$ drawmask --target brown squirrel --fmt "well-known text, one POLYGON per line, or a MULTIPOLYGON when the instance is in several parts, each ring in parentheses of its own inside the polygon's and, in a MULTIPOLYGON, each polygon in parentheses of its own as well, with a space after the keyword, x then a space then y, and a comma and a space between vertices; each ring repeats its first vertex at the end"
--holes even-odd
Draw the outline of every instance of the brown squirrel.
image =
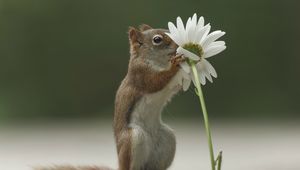
MULTIPOLYGON (((178 46, 164 33, 168 30, 160 29, 154 29, 144 24, 140 26, 139 30, 133 27, 129 27, 130 57, 128 71, 117 92, 115 102, 114 123, 113 125, 117 149, 119 166, 118 170, 166 170, 171 164, 175 154, 176 144, 175 137, 171 129, 161 121, 161 113, 163 108, 173 95, 177 93, 182 87, 177 82, 179 74, 178 75, 179 65, 183 60, 181 56, 176 56, 176 50, 178 46)), ((50 168, 41 168, 35 170, 109 170, 109 168, 99 167, 81 167, 57 166, 50 168)))

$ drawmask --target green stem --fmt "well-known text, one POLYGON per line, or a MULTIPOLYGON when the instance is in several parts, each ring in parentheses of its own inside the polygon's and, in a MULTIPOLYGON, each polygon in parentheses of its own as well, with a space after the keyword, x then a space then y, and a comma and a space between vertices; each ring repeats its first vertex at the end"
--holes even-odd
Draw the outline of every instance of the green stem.
POLYGON ((212 141, 210 128, 207 111, 206 107, 202 90, 201 85, 199 79, 198 73, 196 67, 195 62, 190 62, 190 63, 195 80, 195 85, 197 90, 197 94, 199 98, 203 113, 205 126, 207 138, 208 138, 208 143, 209 147, 210 157, 211 162, 212 170, 215 170, 215 160, 214 156, 213 147, 212 141))
POLYGON ((218 156, 216 164, 217 164, 217 170, 221 170, 222 158, 222 151, 221 151, 218 156))

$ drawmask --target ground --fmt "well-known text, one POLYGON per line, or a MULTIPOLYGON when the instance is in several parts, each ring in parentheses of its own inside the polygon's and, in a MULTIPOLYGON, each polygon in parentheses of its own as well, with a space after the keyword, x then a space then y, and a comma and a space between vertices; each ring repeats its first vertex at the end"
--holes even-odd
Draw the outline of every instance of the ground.
MULTIPOLYGON (((55 121, 5 124, 0 125, 0 170, 29 170, 34 166, 60 164, 89 165, 105 165, 116 168, 117 164, 116 151, 110 121, 82 121, 78 120, 74 121, 57 122, 55 121)), ((299 170, 300 152, 300 127, 299 123, 289 121, 264 123, 266 122, 254 123, 249 121, 227 122, 213 121, 213 137, 216 153, 221 147, 224 153, 223 170, 299 170)), ((179 122, 174 121, 169 124, 176 131, 177 141, 177 150, 174 162, 170 170, 209 170, 209 159, 206 139, 201 121, 192 121, 186 120, 179 122)))

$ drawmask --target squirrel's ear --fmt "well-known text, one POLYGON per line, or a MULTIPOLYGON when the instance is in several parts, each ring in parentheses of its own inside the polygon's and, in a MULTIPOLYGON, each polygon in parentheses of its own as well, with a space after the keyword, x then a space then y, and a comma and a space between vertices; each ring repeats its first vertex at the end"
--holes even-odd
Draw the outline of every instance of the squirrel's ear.
POLYGON ((152 27, 146 24, 143 24, 139 26, 140 31, 145 31, 150 29, 154 29, 152 27))
POLYGON ((141 44, 142 42, 142 33, 140 31, 133 27, 129 27, 128 36, 129 34, 129 40, 131 44, 137 44, 135 43, 141 44))

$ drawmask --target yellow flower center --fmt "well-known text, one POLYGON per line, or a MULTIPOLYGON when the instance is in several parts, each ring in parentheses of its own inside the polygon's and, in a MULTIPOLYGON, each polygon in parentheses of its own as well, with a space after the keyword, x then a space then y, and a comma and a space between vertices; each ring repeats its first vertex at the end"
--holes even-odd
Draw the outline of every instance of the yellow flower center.
POLYGON ((195 54, 200 57, 200 59, 202 58, 204 51, 203 53, 203 48, 198 44, 190 43, 186 43, 188 44, 184 44, 183 47, 185 49, 195 54))

